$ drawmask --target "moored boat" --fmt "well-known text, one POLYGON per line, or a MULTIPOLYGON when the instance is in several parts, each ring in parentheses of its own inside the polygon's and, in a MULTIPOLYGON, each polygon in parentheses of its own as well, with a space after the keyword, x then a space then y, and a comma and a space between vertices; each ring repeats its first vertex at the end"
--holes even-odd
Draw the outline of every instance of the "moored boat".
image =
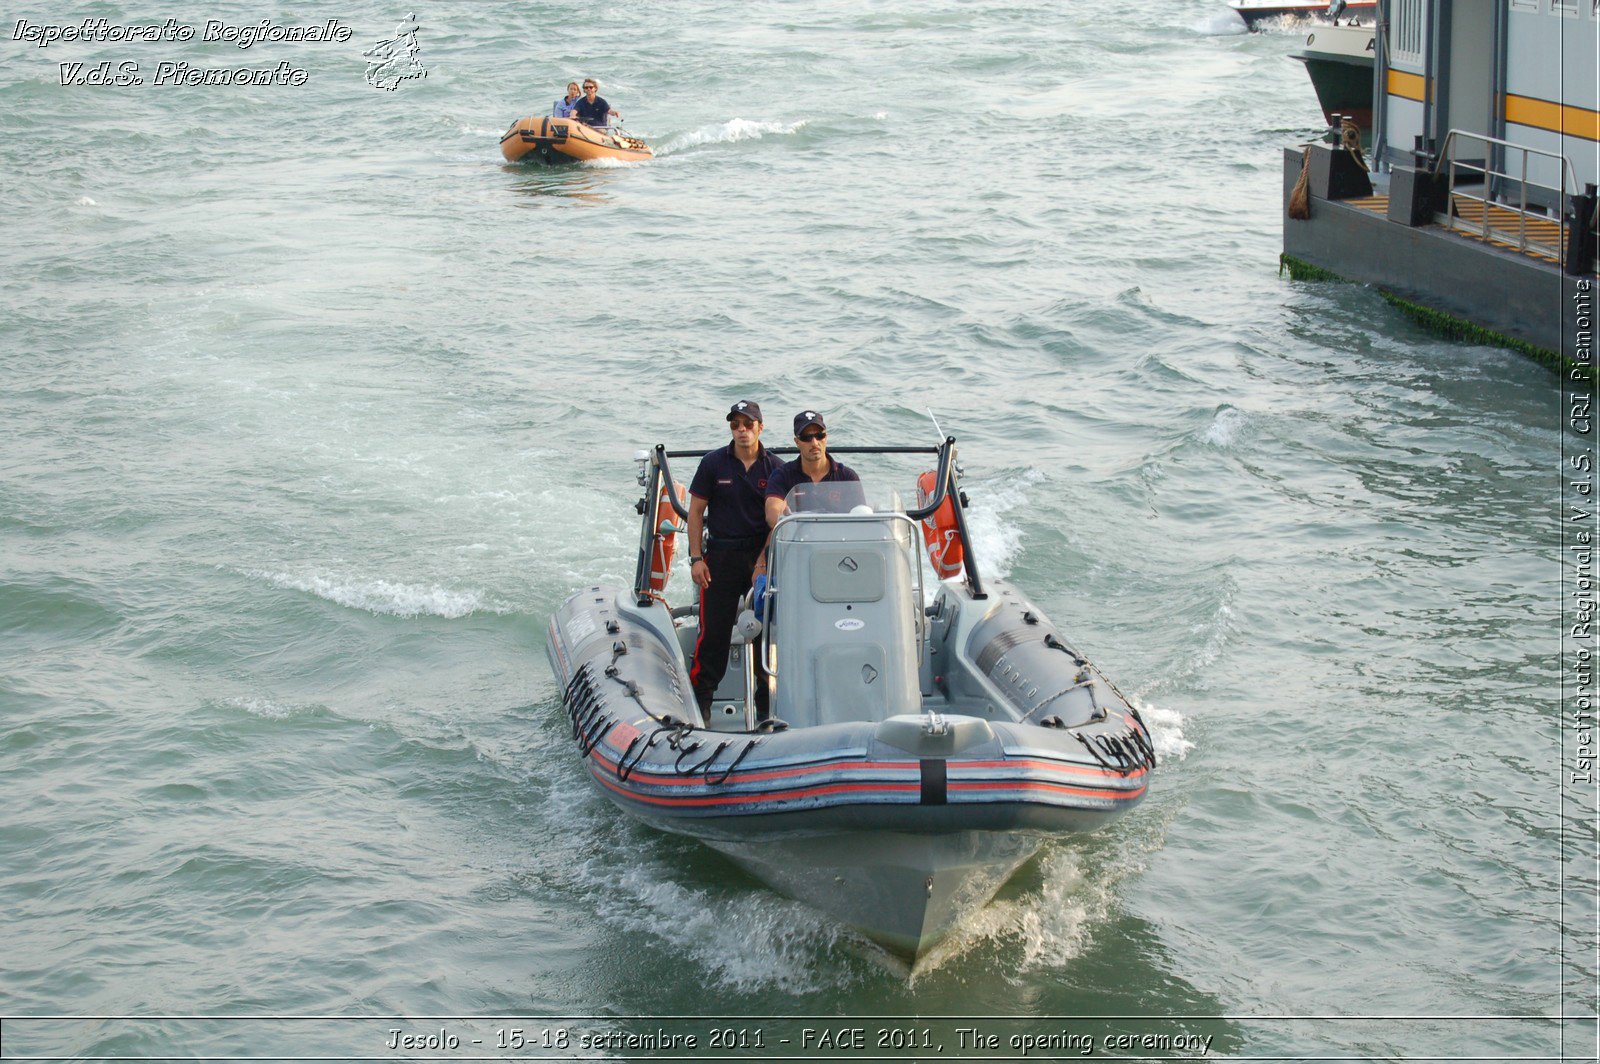
POLYGON ((682 505, 669 460, 703 451, 641 452, 642 524, 634 586, 592 586, 570 596, 549 622, 547 649, 580 754, 595 785, 626 813, 656 828, 693 837, 722 852, 774 887, 818 908, 914 963, 947 936, 964 915, 983 905, 1048 839, 1101 828, 1142 800, 1156 761, 1150 732, 1138 712, 1019 589, 979 577, 966 524, 966 498, 957 481, 953 438, 934 448, 835 448, 835 453, 928 453, 938 466, 921 478, 918 507, 907 510, 894 494, 793 495, 766 548, 771 584, 751 591, 736 626, 729 670, 704 716, 691 691, 687 665, 698 633, 693 608, 671 609, 663 597, 682 505), (757 712, 755 655, 766 665, 770 711, 757 712), (926 583, 916 540, 924 539, 935 574, 926 583))
POLYGON ((635 162, 652 158, 653 152, 643 140, 587 125, 574 119, 533 116, 518 119, 500 139, 500 149, 508 162, 535 162, 552 165, 604 159, 635 162))
POLYGON ((1375 26, 1349 24, 1320 26, 1307 33, 1304 45, 1289 57, 1304 64, 1325 117, 1330 126, 1339 127, 1341 117, 1349 117, 1360 127, 1364 138, 1369 137, 1372 126, 1375 56, 1375 26))
POLYGON ((1243 20, 1249 29, 1254 30, 1264 23, 1274 20, 1291 20, 1308 19, 1325 22, 1341 19, 1345 21, 1370 22, 1375 20, 1378 0, 1351 0, 1347 3, 1333 5, 1323 0, 1275 0, 1229 0, 1228 6, 1243 20))

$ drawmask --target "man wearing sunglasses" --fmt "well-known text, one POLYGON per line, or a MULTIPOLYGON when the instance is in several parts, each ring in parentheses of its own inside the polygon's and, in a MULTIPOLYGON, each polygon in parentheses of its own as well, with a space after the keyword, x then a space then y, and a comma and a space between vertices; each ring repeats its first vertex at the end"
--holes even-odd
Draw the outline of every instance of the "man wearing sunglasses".
MULTIPOLYGON (((688 535, 692 579, 700 591, 699 634, 691 669, 691 682, 702 713, 709 709, 713 694, 727 670, 731 637, 740 598, 752 586, 754 569, 767 537, 764 504, 770 478, 783 466, 782 460, 764 448, 759 440, 763 426, 760 406, 753 401, 743 400, 734 404, 727 415, 732 437, 730 445, 705 454, 690 484, 688 535)), ((757 702, 764 709, 766 685, 758 655, 757 666, 757 702)))
MULTIPOLYGON (((788 510, 786 499, 797 484, 805 489, 795 497, 802 510, 847 511, 862 498, 858 474, 844 464, 828 456, 826 442, 828 433, 822 414, 812 410, 804 410, 794 418, 794 434, 800 457, 783 465, 769 478, 766 491, 765 514, 767 526, 775 526, 788 510)), ((764 552, 754 568, 757 575, 765 572, 764 552)))
POLYGON ((609 116, 616 115, 620 118, 617 111, 612 110, 606 99, 597 96, 597 82, 592 79, 585 79, 582 86, 584 95, 575 103, 575 115, 579 121, 593 128, 609 128, 609 116))

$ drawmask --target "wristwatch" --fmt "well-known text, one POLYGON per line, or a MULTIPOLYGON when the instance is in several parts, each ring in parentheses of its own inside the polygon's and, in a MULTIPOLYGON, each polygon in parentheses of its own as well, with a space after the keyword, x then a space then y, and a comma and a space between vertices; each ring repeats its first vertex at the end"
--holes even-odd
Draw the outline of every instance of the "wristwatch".
POLYGON ((691 565, 699 562, 703 561, 703 556, 698 556, 690 555, 689 558, 691 565))

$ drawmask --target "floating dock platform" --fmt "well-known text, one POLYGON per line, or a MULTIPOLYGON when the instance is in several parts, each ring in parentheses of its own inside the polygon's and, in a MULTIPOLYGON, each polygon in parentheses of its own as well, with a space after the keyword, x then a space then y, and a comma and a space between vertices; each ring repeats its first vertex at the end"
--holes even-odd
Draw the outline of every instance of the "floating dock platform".
POLYGON ((1378 186, 1343 148, 1317 143, 1306 161, 1303 148, 1286 149, 1283 158, 1283 264, 1296 279, 1337 279, 1372 285, 1392 302, 1433 328, 1453 336, 1515 348, 1570 379, 1594 379, 1593 330, 1597 281, 1591 249, 1583 272, 1567 272, 1561 257, 1564 230, 1558 219, 1534 220, 1467 197, 1441 199, 1440 188, 1427 171, 1400 167, 1380 177, 1378 186), (1308 167, 1310 218, 1291 218, 1289 203, 1305 162, 1308 167))

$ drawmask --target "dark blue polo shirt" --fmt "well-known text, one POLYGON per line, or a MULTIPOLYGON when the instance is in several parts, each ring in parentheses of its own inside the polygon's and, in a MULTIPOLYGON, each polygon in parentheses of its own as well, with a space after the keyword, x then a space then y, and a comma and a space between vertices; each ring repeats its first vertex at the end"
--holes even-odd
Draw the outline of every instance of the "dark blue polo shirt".
POLYGON ((575 105, 575 114, 579 121, 591 126, 604 126, 609 124, 609 115, 610 107, 606 100, 597 94, 592 105, 588 100, 587 96, 581 96, 575 105))
POLYGON ((798 485, 804 489, 797 498, 797 509, 810 511, 847 512, 854 506, 864 502, 864 492, 860 487, 848 488, 837 486, 849 481, 859 484, 860 478, 856 472, 830 456, 828 471, 819 482, 813 482, 803 469, 799 458, 784 464, 768 479, 766 493, 767 497, 785 498, 798 485), (835 486, 824 488, 831 481, 835 486))
POLYGON ((764 507, 771 476, 783 467, 782 460, 759 444, 756 458, 747 471, 731 445, 709 452, 702 459, 689 487, 691 494, 707 502, 705 527, 713 541, 712 548, 716 549, 716 540, 755 540, 747 546, 760 547, 767 535, 764 507))

